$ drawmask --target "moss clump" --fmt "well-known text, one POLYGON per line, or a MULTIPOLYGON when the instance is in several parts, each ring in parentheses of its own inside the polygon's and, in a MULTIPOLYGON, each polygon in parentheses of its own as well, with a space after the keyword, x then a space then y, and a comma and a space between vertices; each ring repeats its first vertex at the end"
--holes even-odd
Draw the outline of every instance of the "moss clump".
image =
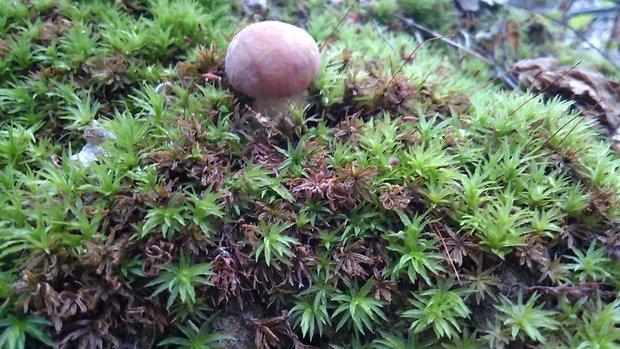
POLYGON ((454 23, 457 15, 452 2, 448 0, 432 0, 428 1, 420 0, 372 0, 368 7, 371 16, 385 23, 393 24, 399 21, 396 16, 404 16, 412 19, 418 23, 432 29, 442 32, 449 32, 453 23, 454 23))
MULTIPOLYGON (((245 105, 245 98, 228 89, 222 70, 226 33, 233 34, 237 17, 225 1, 163 1, 121 2, 112 7, 102 1, 18 4, 0 8, 2 21, 13 24, 2 31, 2 65, 0 160, 0 348, 51 346, 84 348, 132 346, 207 347, 232 339, 219 334, 218 320, 236 318, 260 348, 295 345, 340 348, 557 346, 561 347, 614 347, 619 319, 617 234, 620 185, 620 158, 594 130, 590 121, 575 116, 568 103, 482 85, 483 76, 471 60, 457 66, 438 48, 429 44, 417 50, 413 61, 403 62, 417 45, 406 33, 382 31, 362 22, 341 26, 323 50, 321 73, 310 90, 312 103, 276 124, 257 124, 245 105), (96 148, 99 161, 82 164, 71 159, 85 144, 96 148), (185 14, 179 25, 168 14, 174 10, 185 14)), ((322 42, 332 31, 323 29, 345 12, 344 5, 312 8, 305 20, 314 38, 322 42)))

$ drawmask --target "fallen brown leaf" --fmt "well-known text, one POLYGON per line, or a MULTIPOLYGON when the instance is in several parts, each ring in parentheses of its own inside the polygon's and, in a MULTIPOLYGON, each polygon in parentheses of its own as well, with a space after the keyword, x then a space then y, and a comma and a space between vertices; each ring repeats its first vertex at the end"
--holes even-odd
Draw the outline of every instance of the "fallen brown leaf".
POLYGON ((549 58, 524 59, 514 64, 513 71, 517 73, 519 82, 540 91, 544 89, 545 96, 550 97, 558 96, 566 100, 574 101, 577 108, 586 116, 597 120, 603 131, 613 139, 615 148, 620 149, 620 84, 614 81, 609 80, 599 73, 584 69, 571 69, 560 65, 555 59, 549 58))

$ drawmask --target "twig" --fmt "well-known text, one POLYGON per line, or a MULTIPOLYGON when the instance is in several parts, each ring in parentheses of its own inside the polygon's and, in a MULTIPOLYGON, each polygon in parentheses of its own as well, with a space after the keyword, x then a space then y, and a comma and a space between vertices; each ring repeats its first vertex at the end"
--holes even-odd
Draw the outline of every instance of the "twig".
POLYGON ((338 28, 353 9, 357 3, 358 1, 359 0, 355 0, 348 10, 346 12, 340 19, 338 23, 334 27, 331 32, 325 39, 319 48, 319 51, 322 51, 327 42, 333 35, 338 28))
MULTIPOLYGON (((574 131, 578 124, 579 123, 575 123, 575 124, 560 141, 558 144, 558 147, 565 141, 570 134, 574 131)), ((601 103, 601 100, 600 100, 595 104, 586 110, 586 112, 587 112, 594 109, 595 108, 601 103)), ((580 114, 584 115, 582 116, 584 117, 586 116, 585 112, 580 114)), ((563 127, 565 126, 564 124, 563 127)))
MULTIPOLYGON (((563 12, 562 10, 562 15, 560 21, 565 24, 567 23, 567 12, 570 11, 570 10, 574 4, 575 0, 569 0, 568 4, 565 6, 563 12)), ((566 27, 564 27, 564 29, 561 33, 560 40, 564 41, 566 36, 566 27)))
POLYGON ((452 259, 449 253, 448 248, 442 235, 438 227, 437 228, 437 223, 431 223, 432 226, 436 233, 439 235, 449 261, 455 273, 455 275, 460 285, 461 284, 462 284, 460 277, 453 260, 452 259))
POLYGON ((375 29, 379 35, 386 43, 394 53, 396 56, 397 58, 398 54, 398 53, 392 44, 384 34, 381 30, 380 26, 379 25, 373 17, 372 21, 375 27, 375 29))
MULTIPOLYGON (((505 74, 507 74, 513 70, 512 66, 514 65, 508 63, 510 60, 510 56, 508 48, 508 42, 509 44, 508 35, 508 29, 507 22, 508 24, 509 11, 505 11, 501 23, 501 32, 503 40, 501 45, 504 58, 502 64, 503 68, 507 70, 505 74)), ((505 82, 508 81, 512 83, 514 82, 514 86, 509 84, 512 88, 516 90, 518 86, 518 80, 514 81, 511 79, 501 79, 505 82)), ((512 78, 511 74, 509 78, 512 78)))
POLYGON ((513 77, 510 73, 515 69, 513 68, 507 68, 504 72, 500 73, 501 70, 499 69, 500 65, 494 57, 492 57, 493 62, 494 62, 493 66, 495 70, 496 76, 493 80, 501 79, 499 80, 501 80, 507 85, 514 90, 517 91, 521 92, 518 88, 518 80, 513 77))
MULTIPOLYGON (((532 152, 536 152, 541 149, 555 136, 563 129, 568 125, 578 118, 580 116, 585 116, 584 112, 580 110, 578 113, 567 122, 559 128, 552 134, 538 147, 532 152)), ((559 143, 558 146, 562 144, 562 143, 571 132, 573 131, 577 124, 576 124, 559 143)), ((596 104, 584 111, 587 112, 593 109, 601 103, 600 99, 596 104)), ((527 144, 529 145, 533 140, 532 140, 527 144)))
MULTIPOLYGON (((615 16, 611 30, 611 38, 616 39, 616 41, 620 41, 620 11, 618 11, 615 16)), ((615 40, 608 40, 605 49, 606 54, 609 54, 612 44, 615 40)))
POLYGON ((459 32, 463 37, 465 41, 465 47, 467 48, 471 47, 471 38, 469 33, 464 29, 460 29, 459 32))
POLYGON ((608 15, 612 14, 617 11, 620 11, 620 6, 607 6, 609 7, 592 8, 580 10, 572 11, 566 13, 566 17, 570 18, 582 15, 592 14, 593 15, 608 15))
POLYGON ((158 93, 162 92, 164 88, 172 88, 173 85, 169 82, 165 81, 160 83, 155 87, 155 92, 158 93))
POLYGON ((509 68, 502 73, 498 75, 484 84, 483 84, 481 88, 483 89, 490 85, 494 82, 499 79, 501 79, 518 67, 519 66, 513 66, 509 68))

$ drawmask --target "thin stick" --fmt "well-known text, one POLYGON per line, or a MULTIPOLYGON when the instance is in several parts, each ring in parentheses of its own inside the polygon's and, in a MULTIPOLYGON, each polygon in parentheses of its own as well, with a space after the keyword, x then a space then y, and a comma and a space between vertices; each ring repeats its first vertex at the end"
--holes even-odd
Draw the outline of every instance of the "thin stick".
POLYGON ((399 15, 394 15, 394 17, 399 19, 407 25, 415 28, 440 39, 451 45, 464 51, 469 54, 478 58, 488 64, 494 67, 494 63, 488 58, 483 56, 479 53, 472 50, 454 41, 446 38, 453 35, 442 35, 435 31, 425 27, 408 18, 403 17, 399 15))
MULTIPOLYGON (((575 120, 580 116, 584 116, 583 115, 584 112, 580 111, 578 113, 567 122, 559 128, 550 136, 545 140, 545 142, 535 149, 534 152, 536 152, 541 149, 555 136, 563 129, 568 125, 575 120)), ((560 142, 558 145, 559 146, 574 129, 577 126, 575 125, 569 132, 560 142)), ((595 108, 601 101, 599 100, 596 104, 584 111, 586 111, 586 112, 591 110, 595 108)), ((532 142, 531 140, 528 144, 532 142)))
POLYGON ((410 62, 413 56, 418 49, 425 44, 429 42, 434 41, 441 39, 443 38, 441 37, 434 37, 426 40, 422 42, 418 43, 414 49, 404 61, 397 70, 392 76, 390 80, 386 83, 382 90, 384 90, 392 83, 395 78, 402 70, 406 64, 410 62))
POLYGON ((503 54, 503 60, 502 64, 504 68, 506 68, 510 59, 510 55, 508 47, 509 42, 508 41, 508 23, 507 25, 509 13, 507 10, 502 16, 501 23, 501 36, 503 39, 499 45, 501 46, 501 50, 503 54))
MULTIPOLYGON (((565 127, 582 114, 580 110, 577 114, 566 123, 559 128, 544 141, 541 145, 536 148, 533 152, 534 153, 540 150, 541 149, 554 137, 565 127)), ((526 145, 526 147, 534 141, 533 137, 526 145)))
POLYGON ((372 21, 375 27, 375 29, 379 35, 386 43, 394 53, 397 57, 398 55, 398 53, 392 44, 389 40, 384 34, 381 29, 379 25, 374 18, 372 21))
POLYGON ((453 260, 452 259, 449 253, 448 248, 442 235, 436 223, 432 223, 433 228, 439 236, 444 247, 446 254, 451 265, 455 273, 455 275, 460 285, 461 284, 462 284, 460 277, 453 260))
POLYGON ((552 86, 572 70, 578 65, 582 62, 580 61, 574 65, 566 71, 562 73, 559 77, 539 91, 536 94, 529 98, 510 113, 509 114, 508 116, 512 116, 526 104, 543 93, 546 89, 552 86))
POLYGON ((503 72, 503 73, 498 75, 481 86, 481 89, 483 89, 487 87, 493 83, 497 80, 502 78, 513 71, 519 67, 517 66, 513 66, 511 67, 503 72))
MULTIPOLYGON (((558 148, 567 138, 575 129, 577 127, 578 123, 575 123, 575 124, 560 141, 558 144, 558 148)), ((586 112, 592 110, 598 106, 601 102, 600 99, 596 104, 586 110, 586 112)), ((586 115, 585 113, 581 113, 584 118, 586 115)))
POLYGON ((594 8, 590 8, 581 10, 577 10, 569 12, 566 13, 566 17, 570 18, 582 15, 592 14, 593 15, 608 15, 620 10, 620 6, 608 6, 606 7, 594 8))
POLYGON ((359 0, 355 0, 348 10, 346 12, 341 18, 334 28, 333 28, 331 32, 325 39, 319 48, 319 51, 322 51, 327 42, 333 35, 338 28, 344 20, 354 8, 358 1, 359 0))

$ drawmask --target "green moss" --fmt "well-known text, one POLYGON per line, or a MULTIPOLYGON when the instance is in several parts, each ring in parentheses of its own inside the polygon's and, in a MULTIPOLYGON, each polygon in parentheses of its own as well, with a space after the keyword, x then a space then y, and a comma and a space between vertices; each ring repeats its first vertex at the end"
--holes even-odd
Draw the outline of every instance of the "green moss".
POLYGON ((419 23, 439 31, 442 32, 446 32, 454 22, 456 15, 453 5, 450 0, 400 0, 403 11, 405 15, 410 16, 419 23))
POLYGON ((375 0, 371 2, 370 7, 373 16, 382 21, 388 23, 396 21, 393 15, 399 11, 400 5, 398 0, 375 0))
POLYGON ((0 76, 7 83, 0 88, 0 293, 0 347, 16 348, 65 343, 69 347, 93 337, 107 347, 136 344, 136 333, 146 333, 160 346, 212 346, 223 340, 210 321, 232 315, 215 312, 242 304, 256 312, 247 323, 263 346, 278 341, 348 348, 468 347, 613 345, 617 341, 619 265, 615 259, 615 232, 619 223, 620 157, 594 129, 593 122, 576 116, 569 103, 500 89, 488 82, 492 74, 475 58, 460 59, 439 41, 419 47, 407 32, 390 30, 364 17, 372 13, 386 24, 397 9, 436 29, 451 22, 448 1, 373 1, 369 12, 360 8, 330 37, 333 27, 350 5, 307 1, 308 16, 296 6, 282 7, 282 17, 302 20, 318 43, 326 39, 319 76, 309 90, 307 107, 292 109, 290 117, 264 126, 246 109, 244 97, 229 89, 225 78, 206 81, 202 74, 221 75, 227 39, 250 19, 241 17, 227 1, 155 0, 110 4, 102 1, 39 1, 0 7, 0 21, 11 24, 0 35, 10 48, 0 62, 0 76), (86 145, 98 149, 98 162, 83 165, 73 159, 86 145), (60 14, 71 24, 47 33, 41 17, 60 14), (91 332, 72 332, 91 323, 107 325, 91 332))

